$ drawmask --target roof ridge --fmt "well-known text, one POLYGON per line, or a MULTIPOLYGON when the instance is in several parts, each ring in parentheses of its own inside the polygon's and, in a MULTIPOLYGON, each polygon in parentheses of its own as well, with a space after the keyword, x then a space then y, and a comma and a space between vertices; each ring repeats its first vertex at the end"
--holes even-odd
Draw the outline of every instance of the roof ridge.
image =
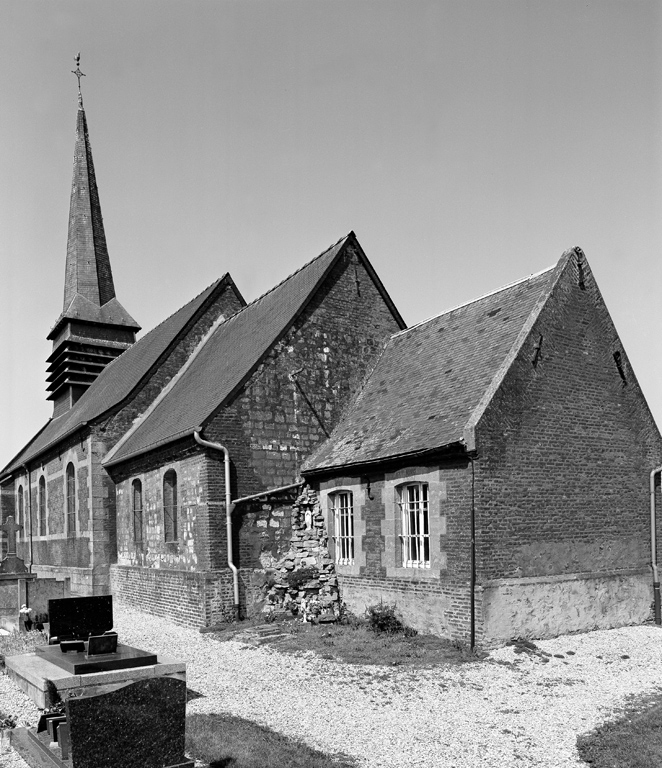
POLYGON ((556 268, 557 264, 551 266, 534 273, 470 300, 457 305, 436 315, 432 316, 394 334, 389 338, 393 339, 425 324, 471 304, 476 303, 496 294, 503 291, 552 271, 556 268))
POLYGON ((342 241, 347 239, 354 234, 351 230, 347 235, 345 235, 333 244, 328 247, 314 258, 307 262, 275 285, 252 301, 247 304, 227 319, 228 322, 256 304, 266 297, 312 264, 324 256, 331 250, 339 245, 342 241))
POLYGON ((102 462, 104 465, 113 458, 121 447, 134 433, 152 414, 160 403, 174 387, 184 374, 188 370, 203 348, 213 336, 218 327, 230 319, 220 315, 212 324, 205 335, 201 339, 187 359, 154 399, 145 411, 134 421, 130 428, 126 431, 122 437, 105 456, 102 462))
MULTIPOLYGON (((148 331, 129 348, 132 349, 138 344, 168 321, 175 315, 189 305, 195 301, 204 293, 217 285, 229 276, 229 272, 225 272, 221 277, 217 279, 202 290, 195 296, 177 309, 148 331)), ((113 360, 109 365, 112 364, 113 360)))

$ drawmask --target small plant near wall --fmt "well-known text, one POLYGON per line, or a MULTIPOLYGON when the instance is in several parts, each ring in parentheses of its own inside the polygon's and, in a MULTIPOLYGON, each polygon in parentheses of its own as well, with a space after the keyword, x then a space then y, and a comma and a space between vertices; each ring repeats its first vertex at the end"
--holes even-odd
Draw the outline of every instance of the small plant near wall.
POLYGON ((298 591, 307 583, 318 578, 319 572, 315 567, 306 567, 293 571, 286 576, 285 579, 288 585, 291 590, 298 591))
POLYGON ((416 630, 406 626, 396 614, 396 605, 380 603, 366 608, 366 614, 368 621, 368 626, 374 631, 379 633, 396 634, 402 633, 407 637, 412 637, 418 634, 416 630))

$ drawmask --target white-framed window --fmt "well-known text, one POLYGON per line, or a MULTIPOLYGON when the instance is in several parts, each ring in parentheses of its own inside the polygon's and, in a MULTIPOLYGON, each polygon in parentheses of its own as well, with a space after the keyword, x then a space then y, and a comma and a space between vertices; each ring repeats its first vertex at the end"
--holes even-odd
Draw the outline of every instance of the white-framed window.
POLYGON ((349 491, 343 490, 332 493, 329 497, 333 514, 333 531, 335 547, 335 563, 341 565, 354 565, 354 523, 353 494, 349 491))
POLYGON ((400 531, 402 568, 431 568, 430 551, 430 525, 428 484, 423 482, 416 482, 402 485, 398 487, 400 514, 400 531))

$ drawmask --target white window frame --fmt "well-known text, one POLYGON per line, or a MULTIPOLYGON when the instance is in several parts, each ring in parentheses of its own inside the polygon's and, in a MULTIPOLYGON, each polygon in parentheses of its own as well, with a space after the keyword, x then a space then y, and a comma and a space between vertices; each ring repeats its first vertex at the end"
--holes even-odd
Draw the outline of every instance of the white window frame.
POLYGON ((354 521, 353 492, 342 489, 329 494, 329 499, 333 513, 333 535, 335 547, 335 561, 337 565, 349 566, 354 565, 354 521))
POLYGON ((439 466, 408 466, 394 471, 385 473, 383 497, 384 501, 384 518, 381 524, 381 531, 384 538, 384 549, 382 553, 382 562, 388 578, 420 579, 436 579, 447 569, 446 536, 446 515, 448 509, 446 479, 439 466), (402 515, 400 489, 416 483, 424 483, 428 485, 429 535, 429 549, 430 565, 423 567, 405 567, 402 555, 402 515))
POLYGON ((427 482, 413 482, 398 486, 398 503, 400 510, 400 525, 399 534, 401 549, 401 563, 403 568, 430 569, 431 565, 430 552, 430 518, 429 487, 427 482))

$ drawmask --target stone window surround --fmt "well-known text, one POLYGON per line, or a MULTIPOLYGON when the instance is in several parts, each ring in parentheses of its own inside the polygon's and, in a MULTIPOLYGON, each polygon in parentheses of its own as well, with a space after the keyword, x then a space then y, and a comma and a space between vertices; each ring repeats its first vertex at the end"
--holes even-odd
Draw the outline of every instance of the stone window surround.
POLYGON ((385 544, 383 559, 387 577, 418 579, 438 578, 443 570, 447 568, 446 552, 441 548, 441 536, 446 535, 446 516, 443 510, 443 503, 447 499, 446 482, 441 480, 441 470, 423 467, 409 467, 385 474, 384 497, 385 518, 382 522, 382 533, 385 544), (401 567, 401 543, 400 538, 401 516, 399 488, 412 483, 428 483, 430 539, 430 568, 401 567))
POLYGON ((360 477, 346 477, 328 481, 320 484, 320 504, 329 541, 332 542, 334 566, 338 574, 358 576, 361 570, 366 564, 366 556, 363 546, 363 538, 366 532, 366 526, 363 512, 365 505, 365 494, 360 477), (342 565, 335 562, 335 553, 333 508, 331 496, 340 491, 352 493, 354 541, 354 563, 350 565, 342 565))

